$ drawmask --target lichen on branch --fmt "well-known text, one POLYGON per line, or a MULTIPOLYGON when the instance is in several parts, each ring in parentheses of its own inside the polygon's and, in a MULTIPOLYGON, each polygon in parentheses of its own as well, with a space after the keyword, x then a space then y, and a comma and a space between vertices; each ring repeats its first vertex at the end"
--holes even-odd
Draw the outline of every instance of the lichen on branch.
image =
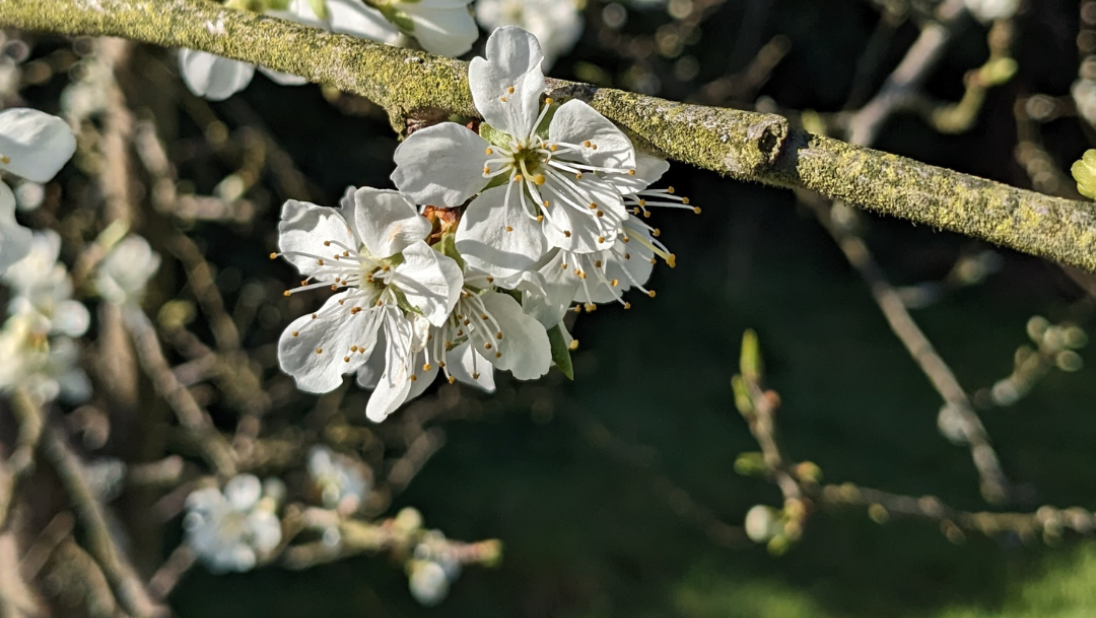
MULTIPOLYGON (((625 130, 639 143, 674 159, 738 179, 785 187, 802 187, 858 206, 980 239, 1096 272, 1096 205, 1047 196, 808 133, 791 127, 786 119, 776 115, 679 103, 622 91, 554 80, 548 83, 555 99, 582 98, 625 130)), ((299 75, 367 98, 386 109, 397 128, 415 111, 436 108, 469 116, 476 116, 468 86, 466 63, 403 48, 392 47, 255 14, 228 9, 210 0, 0 0, 0 26, 70 35, 115 36, 164 46, 193 48, 299 75)))

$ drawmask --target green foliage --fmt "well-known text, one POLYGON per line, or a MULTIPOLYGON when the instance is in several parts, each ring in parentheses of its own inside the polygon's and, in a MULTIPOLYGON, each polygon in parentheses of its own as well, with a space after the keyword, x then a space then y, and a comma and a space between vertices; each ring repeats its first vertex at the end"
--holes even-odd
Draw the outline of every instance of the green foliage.
POLYGON ((547 331, 551 347, 551 351, 553 363, 557 366, 568 379, 573 380, 574 374, 569 345, 564 329, 562 325, 558 325, 547 331))

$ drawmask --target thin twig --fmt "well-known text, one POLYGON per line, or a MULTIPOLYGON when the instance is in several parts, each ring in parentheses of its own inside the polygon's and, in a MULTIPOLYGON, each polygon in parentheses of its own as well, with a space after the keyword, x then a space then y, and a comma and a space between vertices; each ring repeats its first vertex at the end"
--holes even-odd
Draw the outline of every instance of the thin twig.
POLYGON ((208 415, 201 407, 190 392, 179 383, 165 357, 155 330, 145 313, 137 306, 124 307, 124 321, 132 336, 141 366, 151 379, 157 391, 170 406, 182 426, 194 436, 196 444, 201 450, 203 456, 219 475, 226 478, 236 474, 236 464, 234 454, 228 442, 216 429, 208 415))
POLYGON ((136 617, 160 616, 167 612, 153 601, 132 566, 124 556, 111 535, 103 508, 90 486, 82 463, 55 428, 48 427, 43 436, 41 452, 52 464, 75 509, 79 520, 85 532, 90 553, 102 569, 117 599, 129 614, 136 617))

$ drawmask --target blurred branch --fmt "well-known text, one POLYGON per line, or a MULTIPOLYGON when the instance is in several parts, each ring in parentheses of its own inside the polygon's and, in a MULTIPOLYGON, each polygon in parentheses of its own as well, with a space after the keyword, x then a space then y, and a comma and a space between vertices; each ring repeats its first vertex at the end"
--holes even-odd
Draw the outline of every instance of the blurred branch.
MULTIPOLYGON (((551 80, 556 98, 582 98, 630 133, 641 144, 678 160, 740 179, 787 187, 802 187, 876 211, 979 238, 1025 252, 1096 271, 1096 209, 1089 203, 1053 198, 791 128, 786 118, 775 115, 683 104, 621 91, 551 80)), ((245 12, 231 11, 208 0, 100 0, 82 4, 65 0, 0 0, 0 25, 72 35, 118 36, 160 45, 193 48, 303 76, 363 96, 386 108, 395 127, 402 129, 404 117, 417 110, 440 108, 470 116, 476 115, 468 88, 466 63, 416 51, 382 45, 245 12)), ((946 25, 925 33, 921 65, 930 65, 949 35, 946 25)), ((959 0, 949 0, 941 9, 953 7, 959 0)))
POLYGON ((126 326, 133 337, 136 350, 142 367, 152 380, 156 389, 174 411, 181 425, 196 438, 195 442, 206 460, 219 476, 227 478, 236 474, 235 456, 230 445, 216 429, 208 415, 199 405, 190 392, 180 384, 165 357, 154 327, 142 310, 137 306, 124 307, 124 318, 126 326))
POLYGON ((135 617, 158 616, 164 614, 164 609, 154 603, 130 563, 126 560, 111 534, 103 508, 90 487, 83 464, 54 427, 46 428, 41 447, 44 457, 50 461, 75 508, 79 520, 85 532, 90 552, 108 580, 119 602, 129 614, 135 617))
POLYGON ((25 390, 18 389, 11 394, 10 402, 15 417, 19 425, 19 430, 11 456, 5 461, 0 463, 0 532, 4 529, 7 518, 11 510, 16 484, 24 477, 33 472, 35 463, 34 456, 43 431, 44 422, 42 408, 35 403, 25 390))

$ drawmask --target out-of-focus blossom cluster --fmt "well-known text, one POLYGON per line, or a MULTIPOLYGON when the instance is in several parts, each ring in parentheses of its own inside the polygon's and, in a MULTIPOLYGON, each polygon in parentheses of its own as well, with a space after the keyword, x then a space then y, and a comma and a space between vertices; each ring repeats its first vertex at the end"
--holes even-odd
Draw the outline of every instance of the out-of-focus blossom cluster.
POLYGON ((244 474, 230 479, 222 490, 214 487, 205 488, 191 493, 187 499, 187 514, 184 522, 188 543, 212 572, 241 572, 250 570, 275 549, 282 540, 281 522, 276 515, 278 492, 269 485, 264 489, 263 483, 254 475, 244 474))
POLYGON ((391 177, 400 191, 350 188, 336 209, 290 200, 283 205, 278 254, 298 269, 305 279, 286 296, 312 289, 338 290, 321 308, 290 323, 279 340, 279 364, 305 392, 324 393, 339 387, 345 374, 355 374, 360 387, 373 390, 365 412, 378 422, 421 393, 440 375, 492 391, 494 369, 509 371, 518 379, 534 379, 546 374, 553 362, 567 370, 570 337, 561 320, 570 309, 593 311, 598 303, 615 302, 629 309, 624 293, 633 290, 654 297, 645 284, 658 257, 673 266, 676 258, 657 238, 660 232, 643 221, 657 207, 699 210, 671 189, 648 189, 669 167, 665 161, 636 151, 628 137, 587 104, 577 99, 561 104, 543 96, 545 80, 541 67, 544 58, 536 38, 520 28, 497 29, 487 41, 487 58, 474 58, 468 78, 482 123, 445 122, 414 131, 395 152, 396 169, 391 177))

